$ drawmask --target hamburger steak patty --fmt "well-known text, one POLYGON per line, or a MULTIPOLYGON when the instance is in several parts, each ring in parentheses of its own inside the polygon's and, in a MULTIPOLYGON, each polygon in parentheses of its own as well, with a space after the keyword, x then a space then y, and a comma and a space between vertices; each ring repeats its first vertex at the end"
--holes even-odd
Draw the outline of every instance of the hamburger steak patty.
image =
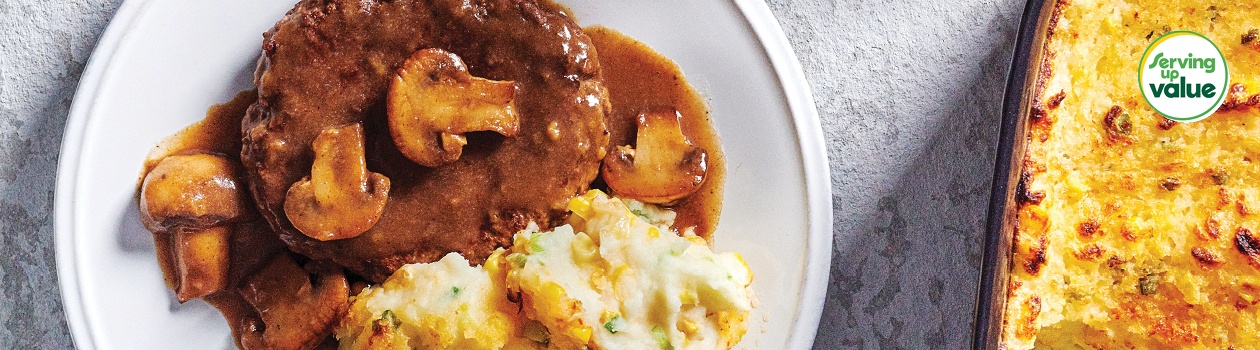
POLYGON ((564 218, 567 198, 586 189, 595 177, 609 138, 603 121, 610 108, 598 61, 590 40, 557 4, 530 0, 302 0, 264 36, 263 51, 255 76, 258 98, 242 122, 244 144, 241 156, 252 192, 263 215, 292 250, 316 260, 330 260, 372 281, 380 282, 403 264, 436 261, 449 252, 458 252, 474 262, 481 262, 497 247, 509 245, 512 234, 532 221, 547 229, 564 218), (393 146, 385 116, 385 93, 395 71, 410 54, 424 48, 439 48, 460 55, 474 76, 516 82, 520 135, 508 138, 491 133, 471 133, 460 160, 430 169, 409 161, 393 146), (322 242, 308 237, 292 227, 283 209, 286 192, 293 183, 310 174, 313 155, 311 143, 322 129, 362 122, 365 128, 368 170, 390 177, 392 184, 383 213, 376 225, 359 237, 322 242))

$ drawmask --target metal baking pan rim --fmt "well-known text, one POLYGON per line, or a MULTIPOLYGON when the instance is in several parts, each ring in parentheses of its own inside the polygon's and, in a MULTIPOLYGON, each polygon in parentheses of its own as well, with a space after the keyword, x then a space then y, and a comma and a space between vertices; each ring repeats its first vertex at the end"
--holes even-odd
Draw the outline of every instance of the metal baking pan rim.
POLYGON ((972 349, 1000 349, 1004 310, 1009 281, 1011 241, 1017 206, 1015 198, 1024 158, 1024 144, 1027 140, 1026 122, 1037 93, 1036 86, 1042 74, 1044 43, 1051 19, 1059 4, 1057 0, 1029 0, 1025 7, 1014 50, 1004 95, 996 160, 985 235, 973 326, 972 349))

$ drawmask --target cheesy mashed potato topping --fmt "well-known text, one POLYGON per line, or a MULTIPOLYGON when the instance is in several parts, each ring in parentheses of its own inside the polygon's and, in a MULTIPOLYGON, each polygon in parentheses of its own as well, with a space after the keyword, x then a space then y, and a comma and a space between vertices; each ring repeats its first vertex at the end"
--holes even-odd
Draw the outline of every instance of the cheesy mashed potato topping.
POLYGON ((1260 344, 1260 180, 1260 115, 1257 111, 1260 87, 1260 36, 1257 1, 1121 1, 1077 0, 1046 4, 1056 7, 1045 49, 1045 62, 1029 115, 1025 163, 1017 197, 1020 204, 1003 330, 1005 349, 1250 349, 1260 344), (1191 30, 1207 36, 1218 46, 1229 64, 1231 80, 1224 106, 1207 119, 1192 123, 1170 122, 1152 110, 1138 91, 1136 67, 1147 45, 1170 30, 1191 30))
MULTIPOLYGON (((451 253, 435 263, 405 265, 380 285, 364 289, 353 301, 349 313, 335 333, 343 349, 502 349, 512 340, 523 346, 516 348, 529 348, 517 339, 511 339, 522 327, 522 320, 514 315, 518 306, 509 302, 501 273, 495 273, 479 267, 473 267, 458 253, 451 253)), ((492 255, 491 260, 501 259, 501 250, 492 255)))
POLYGON ((613 199, 596 190, 570 201, 570 223, 547 232, 527 230, 517 234, 511 249, 494 253, 482 267, 472 267, 455 253, 435 263, 406 265, 380 286, 367 288, 353 299, 350 312, 336 332, 342 349, 431 348, 458 349, 584 349, 729 349, 744 335, 751 306, 751 272, 737 253, 713 253, 704 240, 688 232, 678 233, 670 229, 674 213, 634 201, 613 199))

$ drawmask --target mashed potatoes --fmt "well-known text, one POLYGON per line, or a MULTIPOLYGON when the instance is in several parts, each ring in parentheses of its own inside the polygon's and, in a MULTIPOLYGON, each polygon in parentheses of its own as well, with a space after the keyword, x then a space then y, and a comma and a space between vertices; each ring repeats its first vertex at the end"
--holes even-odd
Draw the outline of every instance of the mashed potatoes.
POLYGON ((527 230, 517 234, 513 246, 492 256, 482 267, 469 267, 467 261, 454 253, 435 263, 406 265, 380 286, 368 288, 353 300, 350 313, 336 332, 342 349, 431 348, 486 349, 511 348, 592 349, 728 349, 744 335, 752 301, 748 290, 753 275, 737 253, 714 254, 702 239, 685 231, 681 236, 669 228, 674 213, 638 203, 610 198, 596 190, 570 201, 571 223, 548 232, 527 230))
MULTIPOLYGON (((426 264, 413 264, 402 267, 381 285, 364 289, 353 301, 349 313, 336 333, 343 349, 499 349, 507 346, 511 335, 516 334, 522 320, 515 316, 516 306, 507 300, 502 277, 479 267, 471 267, 466 259, 455 253, 450 253, 437 262, 426 264)), ((503 251, 499 251, 491 259, 498 259, 503 251)))

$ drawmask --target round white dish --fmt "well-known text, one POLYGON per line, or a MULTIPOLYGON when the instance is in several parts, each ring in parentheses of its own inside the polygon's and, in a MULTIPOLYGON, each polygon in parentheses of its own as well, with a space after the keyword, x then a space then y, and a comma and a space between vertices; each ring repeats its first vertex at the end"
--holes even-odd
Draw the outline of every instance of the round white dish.
MULTIPOLYGON (((139 224, 134 190, 145 154, 161 139, 202 118, 210 105, 228 101, 238 91, 249 88, 262 34, 292 6, 294 0, 161 1, 129 0, 120 8, 96 49, 82 77, 66 127, 59 166, 55 204, 58 273, 66 315, 76 346, 82 349, 224 349, 233 347, 226 324, 218 312, 200 300, 179 305, 163 283, 150 234, 139 224)), ((755 273, 753 288, 758 301, 748 332, 739 348, 810 348, 823 306, 831 256, 832 207, 827 159, 817 112, 798 62, 768 7, 760 0, 611 2, 598 0, 560 0, 572 9, 582 25, 604 25, 635 37, 675 60, 708 102, 728 159, 725 201, 716 237, 717 251, 739 251, 755 273)))

